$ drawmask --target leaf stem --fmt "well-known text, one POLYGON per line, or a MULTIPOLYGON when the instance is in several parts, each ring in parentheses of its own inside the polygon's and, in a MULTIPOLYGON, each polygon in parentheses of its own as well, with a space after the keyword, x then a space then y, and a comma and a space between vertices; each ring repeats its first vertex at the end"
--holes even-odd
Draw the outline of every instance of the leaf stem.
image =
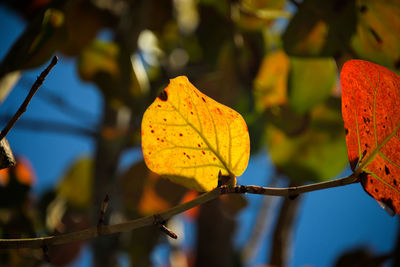
POLYGON ((43 83, 49 73, 53 67, 57 64, 58 60, 57 56, 54 56, 51 61, 49 65, 47 67, 40 75, 32 86, 27 96, 17 111, 0 133, 0 141, 5 137, 15 124, 17 121, 27 109, 27 107, 34 95, 43 83))
POLYGON ((107 235, 130 231, 142 227, 153 225, 156 220, 167 220, 174 216, 192 208, 217 198, 221 195, 226 194, 245 194, 245 193, 276 196, 293 197, 303 193, 352 184, 359 182, 359 178, 352 174, 350 176, 330 181, 294 187, 280 188, 264 187, 249 185, 242 185, 231 187, 224 186, 218 187, 211 191, 203 194, 191 201, 181 204, 161 213, 117 224, 109 225, 102 225, 100 234, 97 226, 91 227, 80 231, 53 236, 35 238, 13 239, 0 239, 0 249, 36 248, 41 248, 44 246, 58 245, 78 241, 88 240, 103 235, 107 235))

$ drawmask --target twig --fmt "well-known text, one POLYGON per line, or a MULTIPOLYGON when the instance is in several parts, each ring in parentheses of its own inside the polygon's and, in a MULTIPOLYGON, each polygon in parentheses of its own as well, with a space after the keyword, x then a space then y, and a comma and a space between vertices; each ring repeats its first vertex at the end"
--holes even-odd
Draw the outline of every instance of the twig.
POLYGON ((165 222, 160 215, 157 214, 153 216, 154 220, 154 224, 158 226, 161 231, 169 236, 174 239, 176 239, 178 238, 177 234, 176 234, 165 226, 165 222))
POLYGON ((97 226, 98 234, 99 235, 101 235, 101 231, 104 224, 104 219, 105 215, 110 199, 108 195, 107 193, 102 203, 100 212, 97 226))
MULTIPOLYGON (((161 221, 165 221, 175 215, 202 204, 217 198, 222 194, 247 193, 263 195, 283 196, 287 197, 308 192, 329 188, 347 185, 359 182, 359 179, 353 175, 331 181, 307 185, 295 187, 281 188, 275 188, 246 185, 242 185, 233 187, 218 187, 211 191, 201 195, 191 201, 181 204, 161 213, 113 225, 103 225, 101 231, 101 235, 107 235, 129 231, 154 224, 154 219, 156 215, 161 221)), ((81 240, 81 241, 91 239, 98 236, 97 226, 83 230, 56 236, 41 237, 37 238, 13 239, 0 239, 0 249, 33 248, 41 248, 45 241, 47 246, 63 244, 81 240)))
POLYGON ((57 64, 58 60, 57 56, 54 56, 51 61, 47 68, 43 71, 32 86, 32 87, 24 101, 21 105, 17 111, 8 123, 3 129, 0 134, 0 141, 4 138, 22 115, 26 110, 28 105, 36 92, 43 83, 46 77, 54 66, 57 64))

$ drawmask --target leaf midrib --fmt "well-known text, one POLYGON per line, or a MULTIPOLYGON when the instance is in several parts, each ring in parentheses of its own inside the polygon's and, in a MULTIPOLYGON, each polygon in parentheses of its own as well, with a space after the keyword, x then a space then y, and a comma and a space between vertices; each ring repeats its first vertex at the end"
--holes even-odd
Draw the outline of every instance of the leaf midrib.
MULTIPOLYGON (((234 175, 232 171, 228 166, 228 165, 219 153, 217 153, 217 152, 203 135, 191 122, 187 120, 179 110, 171 103, 169 103, 171 106, 182 118, 190 127, 194 129, 208 147, 210 150, 218 159, 222 164, 225 169, 229 174, 230 176, 234 177, 234 175)), ((201 121, 199 117, 199 123, 201 126, 201 121)), ((197 114, 198 116, 198 112, 196 112, 197 114)))
MULTIPOLYGON (((363 69, 364 75, 367 79, 370 85, 374 89, 373 110, 373 125, 374 135, 375 149, 363 160, 360 154, 359 157, 360 163, 356 169, 354 174, 359 174, 363 171, 365 171, 398 193, 400 193, 399 190, 388 183, 378 175, 367 169, 367 167, 376 157, 379 153, 383 153, 380 150, 397 132, 400 128, 400 122, 396 127, 378 146, 377 132, 376 129, 376 102, 377 88, 380 82, 380 72, 378 72, 378 80, 376 85, 374 87, 365 72, 365 69, 363 69)), ((361 153, 361 146, 359 133, 358 124, 357 109, 355 109, 356 119, 355 117, 358 145, 359 154, 361 153)))

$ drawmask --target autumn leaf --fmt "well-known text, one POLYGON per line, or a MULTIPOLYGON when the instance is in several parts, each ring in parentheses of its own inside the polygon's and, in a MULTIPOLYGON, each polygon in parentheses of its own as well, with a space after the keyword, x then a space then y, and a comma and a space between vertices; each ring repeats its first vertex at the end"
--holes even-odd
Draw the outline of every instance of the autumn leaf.
POLYGON ((400 71, 400 43, 398 37, 400 33, 400 17, 397 15, 400 14, 400 2, 395 0, 387 1, 378 1, 365 0, 359 1, 358 16, 358 21, 355 35, 351 38, 351 46, 354 52, 360 57, 400 71))
POLYGON ((287 81, 290 65, 289 58, 283 50, 277 50, 277 51, 270 53, 263 59, 254 82, 253 91, 255 100, 256 110, 262 111, 273 106, 282 105, 287 103, 287 81))
POLYGON ((218 174, 221 170, 222 175, 228 175, 234 179, 242 174, 247 167, 250 150, 250 142, 246 123, 239 113, 217 102, 203 94, 191 84, 184 75, 171 80, 169 85, 146 110, 142 122, 142 148, 145 161, 149 169, 161 175, 165 175, 172 181, 198 191, 210 191, 218 185, 218 174))
POLYGON ((149 170, 143 161, 140 161, 131 166, 127 172, 122 175, 121 180, 121 189, 123 202, 127 210, 136 214, 147 215, 162 212, 178 204, 186 190, 187 189, 160 177, 159 175, 149 170))
POLYGON ((400 115, 400 77, 384 67, 368 62, 359 60, 352 60, 345 63, 341 73, 342 97, 342 109, 349 159, 352 170, 360 175, 362 184, 365 190, 377 200, 396 213, 400 214, 400 115))

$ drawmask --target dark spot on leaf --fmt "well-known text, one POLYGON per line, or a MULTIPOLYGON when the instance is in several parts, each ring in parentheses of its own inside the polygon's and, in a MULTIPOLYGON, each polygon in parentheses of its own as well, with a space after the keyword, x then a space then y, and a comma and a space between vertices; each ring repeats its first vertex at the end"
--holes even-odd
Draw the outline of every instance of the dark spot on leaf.
POLYGON ((379 191, 376 187, 374 190, 377 194, 379 191))
POLYGON ((188 159, 191 159, 189 155, 186 155, 188 159))
POLYGON ((206 102, 206 99, 205 101, 204 97, 202 97, 203 102, 207 103, 206 102))
POLYGON ((345 108, 347 108, 348 107, 346 103, 345 108))
POLYGON ((216 159, 214 156, 213 158, 214 162, 216 159))
POLYGON ((380 36, 378 34, 373 28, 369 27, 369 30, 371 34, 372 34, 375 39, 377 43, 381 45, 383 41, 382 40, 380 36))
POLYGON ((370 130, 366 130, 366 133, 369 134, 370 132, 370 130))
POLYGON ((162 101, 167 101, 168 99, 168 95, 166 91, 164 90, 159 94, 158 98, 162 101))
POLYGON ((166 131, 165 127, 164 129, 163 127, 163 131, 166 131))
POLYGON ((217 110, 220 115, 222 115, 222 113, 220 109, 218 107, 217 110))
POLYGON ((347 135, 349 132, 347 128, 345 128, 345 134, 347 135))
POLYGON ((185 151, 184 153, 183 151, 183 155, 186 155, 185 151))
POLYGON ((157 105, 160 109, 162 106, 158 104, 159 105, 157 105))
POLYGON ((200 143, 199 145, 198 143, 198 147, 201 147, 200 143))
POLYGON ((164 142, 163 138, 161 141, 162 142, 164 142))
POLYGON ((390 174, 390 172, 389 168, 385 165, 385 174, 388 175, 390 174))
POLYGON ((148 152, 149 155, 151 155, 151 152, 148 152))
POLYGON ((162 120, 167 121, 167 119, 165 118, 162 120))
POLYGON ((387 116, 385 116, 385 120, 387 120, 387 116))
POLYGON ((394 178, 393 180, 393 184, 396 186, 397 186, 397 182, 394 178))
POLYGON ((150 128, 152 128, 152 125, 149 125, 150 128))
POLYGON ((364 113, 365 112, 368 110, 364 109, 364 113))
POLYGON ((369 147, 367 143, 365 143, 365 147, 368 148, 369 147))
POLYGON ((151 130, 151 133, 154 133, 154 130, 151 130))
POLYGON ((202 151, 203 155, 205 155, 205 151, 202 151))
POLYGON ((371 120, 367 117, 363 117, 363 119, 364 123, 368 124, 370 121, 371 120))
POLYGON ((362 154, 362 158, 364 158, 367 152, 367 150, 364 150, 362 154))
POLYGON ((179 134, 182 138, 183 134, 182 133, 179 134))
POLYGON ((373 179, 371 177, 369 180, 372 185, 373 183, 373 179))
POLYGON ((157 140, 160 140, 158 137, 157 140))
POLYGON ((192 110, 190 113, 193 115, 193 114, 192 110))
POLYGON ((367 12, 368 9, 367 6, 363 5, 360 7, 360 12, 363 13, 367 12))
POLYGON ((385 130, 386 126, 385 125, 382 126, 385 130))

